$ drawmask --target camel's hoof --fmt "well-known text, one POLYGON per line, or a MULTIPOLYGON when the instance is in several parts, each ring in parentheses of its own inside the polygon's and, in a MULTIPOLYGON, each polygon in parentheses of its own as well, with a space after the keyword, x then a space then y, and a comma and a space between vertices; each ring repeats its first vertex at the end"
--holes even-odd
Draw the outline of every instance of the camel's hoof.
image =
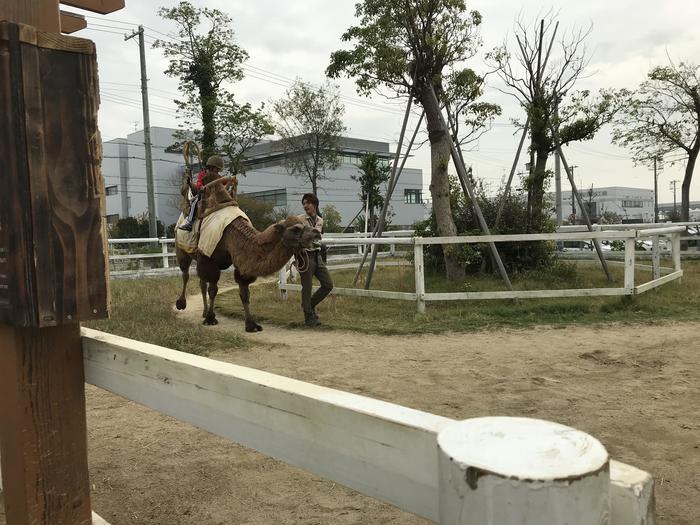
POLYGON ((246 322, 245 329, 246 332, 259 332, 263 330, 263 327, 257 323, 253 321, 251 322, 246 322))
POLYGON ((179 310, 183 310, 186 309, 186 304, 187 304, 185 299, 178 299, 175 304, 176 304, 176 308, 179 310))
POLYGON ((206 317, 205 318, 203 321, 203 325, 212 326, 212 325, 216 325, 218 324, 218 320, 214 317, 210 318, 206 317))

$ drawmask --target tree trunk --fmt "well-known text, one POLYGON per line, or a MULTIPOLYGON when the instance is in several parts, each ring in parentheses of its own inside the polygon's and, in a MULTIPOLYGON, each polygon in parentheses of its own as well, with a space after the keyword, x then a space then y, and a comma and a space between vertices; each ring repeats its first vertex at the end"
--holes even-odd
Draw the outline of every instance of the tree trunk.
POLYGON ((531 181, 530 182, 532 200, 529 221, 529 232, 540 233, 544 223, 543 219, 545 215, 544 204, 544 198, 545 196, 544 189, 546 178, 546 167, 549 151, 545 149, 536 150, 536 159, 531 181))
POLYGON ((700 142, 699 147, 693 148, 690 152, 688 161, 686 165, 684 177, 682 184, 681 222, 689 222, 690 187, 695 165, 700 149, 700 142))
MULTIPOLYGON (((457 232, 452 213, 450 201, 448 170, 450 155, 450 135, 440 122, 440 108, 436 107, 428 94, 430 87, 422 88, 426 95, 421 97, 421 103, 425 110, 427 125, 431 147, 431 182, 430 187, 433 211, 435 215, 439 236, 455 236, 457 232)), ((458 256, 459 245, 442 245, 447 279, 451 281, 463 281, 465 277, 465 269, 458 256)))

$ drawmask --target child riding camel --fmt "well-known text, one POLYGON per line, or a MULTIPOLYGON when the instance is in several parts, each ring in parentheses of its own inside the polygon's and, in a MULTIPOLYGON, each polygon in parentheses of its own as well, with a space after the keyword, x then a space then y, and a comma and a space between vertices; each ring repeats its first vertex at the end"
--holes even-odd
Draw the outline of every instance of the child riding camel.
POLYGON ((190 202, 190 210, 186 220, 179 228, 186 231, 192 231, 198 205, 203 193, 203 188, 210 183, 219 179, 224 184, 235 184, 235 177, 223 177, 219 174, 224 168, 224 161, 222 157, 218 155, 211 155, 206 162, 206 169, 199 172, 195 186, 196 193, 190 202))

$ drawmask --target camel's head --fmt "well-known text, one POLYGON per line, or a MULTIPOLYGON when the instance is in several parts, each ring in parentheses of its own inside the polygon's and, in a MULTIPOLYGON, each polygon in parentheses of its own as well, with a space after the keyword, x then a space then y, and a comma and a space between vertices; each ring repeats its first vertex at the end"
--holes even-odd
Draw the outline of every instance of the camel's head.
POLYGON ((319 245, 321 238, 321 234, 316 230, 308 225, 302 218, 294 216, 290 216, 278 222, 274 225, 275 230, 281 235, 281 241, 283 245, 295 253, 302 249, 311 249, 319 245))

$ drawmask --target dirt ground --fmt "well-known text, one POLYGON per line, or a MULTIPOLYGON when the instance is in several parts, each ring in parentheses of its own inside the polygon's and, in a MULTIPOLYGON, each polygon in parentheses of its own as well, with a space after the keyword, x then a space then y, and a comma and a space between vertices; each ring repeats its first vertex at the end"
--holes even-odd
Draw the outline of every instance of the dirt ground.
MULTIPOLYGON (((406 336, 377 336, 351 332, 282 329, 267 325, 263 332, 249 336, 259 345, 210 357, 388 401, 454 418, 494 415, 533 416, 570 425, 599 437, 614 458, 652 472, 656 481, 657 513, 659 524, 700 524, 700 322, 649 326, 611 326, 506 330, 461 334, 406 336)), ((90 386, 87 391, 90 468, 94 509, 111 524, 421 524, 427 522, 386 505, 90 386)), ((182 321, 200 322, 200 299, 191 298, 189 309, 181 314, 182 321)), ((242 332, 243 321, 221 318, 214 330, 242 332)))

